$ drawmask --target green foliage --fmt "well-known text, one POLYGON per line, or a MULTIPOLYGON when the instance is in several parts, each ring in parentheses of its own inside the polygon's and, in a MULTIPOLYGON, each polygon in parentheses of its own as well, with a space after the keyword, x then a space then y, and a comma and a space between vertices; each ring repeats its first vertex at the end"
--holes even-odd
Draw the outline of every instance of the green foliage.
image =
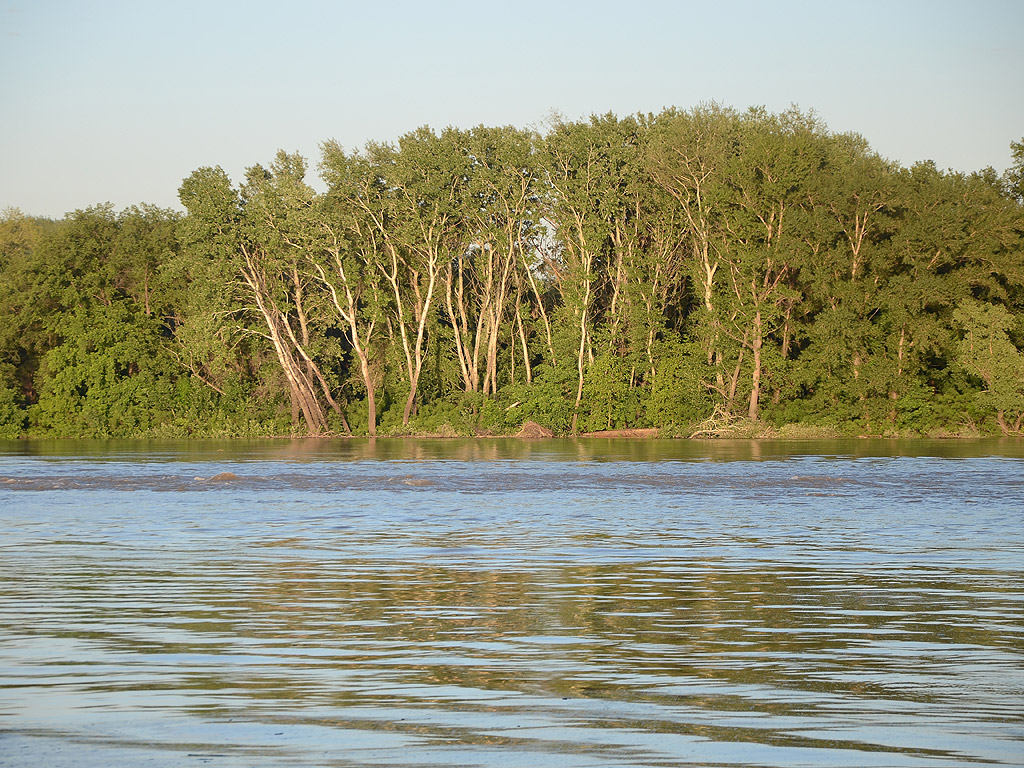
POLYGON ((15 388, 8 383, 9 376, 2 376, 0 380, 0 439, 11 439, 19 437, 23 433, 26 421, 27 414, 21 405, 19 395, 15 388))
MULTIPOLYGON (((471 393, 455 401, 442 399, 429 402, 420 407, 416 415, 403 432, 408 434, 425 435, 433 435, 442 437, 471 436, 476 433, 476 419, 472 409, 473 401, 477 399, 471 393)), ((400 420, 395 426, 396 431, 400 431, 400 420)))
POLYGON ((611 353, 604 353, 588 365, 583 392, 583 400, 586 405, 586 411, 577 422, 579 431, 584 432, 633 427, 637 426, 641 411, 637 388, 631 387, 631 369, 628 361, 611 353))
POLYGON ((305 182, 306 159, 281 151, 268 165, 253 165, 236 186, 221 168, 198 168, 178 191, 187 216, 142 205, 119 212, 103 204, 50 223, 5 210, 0 222, 0 435, 139 436, 377 433, 454 435, 513 434, 529 419, 559 434, 653 426, 678 434, 763 435, 778 429, 890 435, 1022 432, 1024 417, 1024 193, 1020 192, 1024 142, 1011 144, 1015 163, 1002 178, 990 169, 969 175, 941 172, 930 162, 903 169, 877 156, 859 135, 830 133, 812 113, 704 106, 644 116, 558 121, 543 135, 508 127, 422 129, 348 153, 332 141, 324 145, 320 169, 329 191, 319 195, 305 182))
POLYGON ((710 373, 699 348, 694 345, 684 345, 679 342, 665 342, 660 346, 655 362, 655 370, 647 413, 650 423, 657 426, 676 427, 697 423, 709 417, 713 411, 714 403, 706 383, 710 377, 710 373))
POLYGON ((1024 138, 1019 142, 1011 142, 1011 149, 1013 162, 1006 172, 1005 177, 1006 189, 1010 197, 1019 203, 1024 203, 1024 138))
POLYGON ((30 409, 33 432, 66 437, 122 437, 145 434, 160 424, 168 414, 167 409, 173 398, 174 387, 169 360, 160 352, 158 324, 140 315, 125 301, 118 301, 107 307, 82 308, 62 316, 55 329, 65 340, 45 353, 40 373, 41 381, 38 401, 30 409))
POLYGON ((478 412, 479 430, 496 434, 515 434, 526 421, 534 421, 558 435, 568 435, 572 430, 576 377, 576 369, 564 367, 552 367, 545 365, 535 369, 533 384, 517 383, 503 388, 493 397, 470 396, 468 400, 478 412))
POLYGON ((1009 334, 1017 325, 1017 321, 1003 306, 986 304, 971 300, 964 300, 955 311, 954 318, 963 330, 963 336, 958 347, 958 363, 969 373, 982 381, 985 388, 978 395, 978 399, 995 413, 998 424, 1004 433, 1013 432, 1020 433, 1024 422, 1024 354, 1012 341, 1009 334))

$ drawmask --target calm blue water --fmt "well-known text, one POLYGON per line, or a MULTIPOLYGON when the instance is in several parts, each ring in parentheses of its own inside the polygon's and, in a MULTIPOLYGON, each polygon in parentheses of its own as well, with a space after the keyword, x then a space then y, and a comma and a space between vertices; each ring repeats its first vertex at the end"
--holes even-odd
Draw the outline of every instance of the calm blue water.
POLYGON ((1024 445, 1021 441, 761 443, 667 441, 342 440, 209 443, 0 442, 0 765, 445 766, 971 766, 1024 764, 1024 445))

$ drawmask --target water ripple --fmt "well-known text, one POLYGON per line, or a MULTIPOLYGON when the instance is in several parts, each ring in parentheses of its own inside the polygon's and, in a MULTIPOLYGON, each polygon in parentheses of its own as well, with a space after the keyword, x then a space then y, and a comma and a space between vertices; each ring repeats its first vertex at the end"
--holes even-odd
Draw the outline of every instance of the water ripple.
POLYGON ((292 765, 653 766, 713 765, 944 766, 1016 765, 1024 752, 1024 509, 1019 458, 798 455, 739 460, 583 460, 564 453, 452 458, 432 443, 425 458, 390 461, 292 452, 289 460, 183 454, 0 458, 0 750, 0 765, 292 765))

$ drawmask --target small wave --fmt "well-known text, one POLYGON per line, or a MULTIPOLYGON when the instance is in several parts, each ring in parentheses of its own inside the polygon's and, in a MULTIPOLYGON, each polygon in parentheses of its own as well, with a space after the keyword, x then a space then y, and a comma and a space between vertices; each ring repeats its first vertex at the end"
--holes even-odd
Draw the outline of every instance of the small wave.
POLYGON ((237 481, 241 479, 239 476, 231 472, 221 472, 208 478, 196 477, 196 481, 211 482, 228 482, 237 481))
POLYGON ((852 484, 858 483, 858 481, 848 478, 840 476, 797 475, 794 475, 789 478, 790 482, 801 485, 820 486, 826 486, 852 484))

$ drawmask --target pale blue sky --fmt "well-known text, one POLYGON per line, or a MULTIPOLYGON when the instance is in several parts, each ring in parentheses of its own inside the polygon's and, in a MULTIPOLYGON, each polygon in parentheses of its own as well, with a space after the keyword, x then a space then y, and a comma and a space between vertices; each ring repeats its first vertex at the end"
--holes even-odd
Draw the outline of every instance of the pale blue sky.
POLYGON ((236 180, 248 165, 268 162, 279 148, 304 153, 314 170, 322 141, 333 137, 348 147, 393 138, 420 125, 539 125, 553 109, 572 119, 609 111, 622 115, 714 101, 741 109, 757 104, 778 112, 793 104, 816 111, 832 130, 861 132, 880 154, 907 165, 926 158, 953 170, 1004 169, 1010 161, 1009 143, 1024 137, 1024 0, 916 0, 685 2, 680 0, 465 2, 358 2, 195 0, 156 3, 143 0, 0 0, 0 208, 18 207, 28 214, 53 216, 108 200, 118 208, 142 202, 178 208, 176 190, 185 176, 202 165, 221 165, 236 180))

